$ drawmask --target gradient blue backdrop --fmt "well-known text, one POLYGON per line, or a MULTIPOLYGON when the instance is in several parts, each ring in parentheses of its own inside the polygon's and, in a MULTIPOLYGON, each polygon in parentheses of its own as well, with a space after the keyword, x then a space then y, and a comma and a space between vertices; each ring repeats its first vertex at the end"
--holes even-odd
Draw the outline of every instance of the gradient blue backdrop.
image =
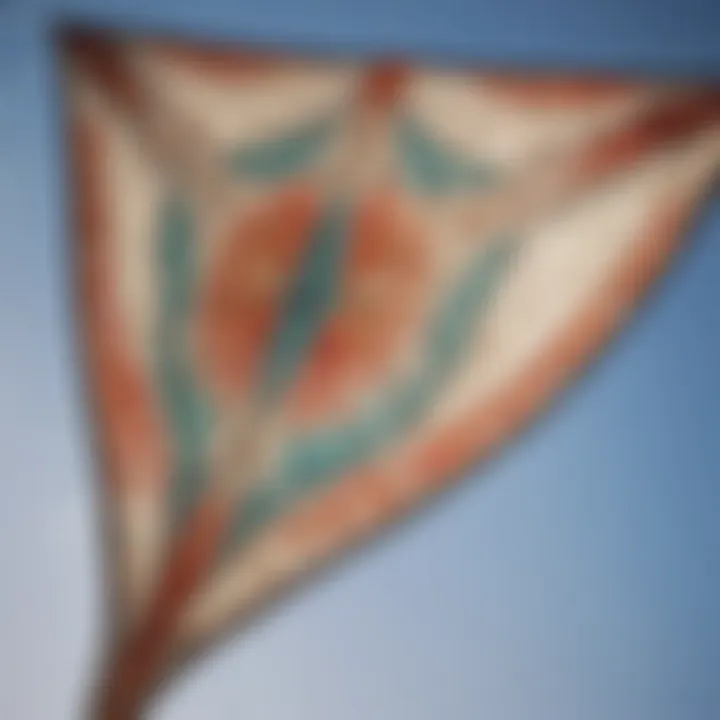
MULTIPOLYGON (((559 407, 501 459, 427 513, 306 591, 198 668, 161 706, 162 720, 369 720, 713 720, 720 717, 720 523, 720 407, 718 309, 720 302, 720 203, 714 201, 701 219, 688 251, 621 340, 559 407)), ((65 273, 65 204, 56 87, 46 29, 63 14, 183 31, 208 37, 247 38, 356 51, 398 47, 425 55, 534 66, 548 65, 720 76, 720 5, 710 0, 545 0, 379 0, 89 1, 0 0, 0 572, 0 719, 49 720, 77 718, 101 621, 89 453, 77 388, 65 273)))

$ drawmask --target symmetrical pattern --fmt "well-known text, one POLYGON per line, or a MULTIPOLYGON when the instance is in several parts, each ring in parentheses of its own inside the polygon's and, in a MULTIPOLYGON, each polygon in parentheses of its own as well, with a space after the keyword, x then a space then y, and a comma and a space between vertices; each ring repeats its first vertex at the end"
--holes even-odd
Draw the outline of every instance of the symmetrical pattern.
POLYGON ((63 41, 76 196, 78 308, 86 341, 87 369, 102 452, 114 576, 113 639, 98 718, 136 718, 149 693, 180 662, 307 572, 449 484, 515 433, 566 384, 619 324, 671 255, 684 224, 709 186, 720 158, 720 93, 693 86, 436 70, 393 62, 348 63, 290 60, 168 41, 73 31, 63 41))

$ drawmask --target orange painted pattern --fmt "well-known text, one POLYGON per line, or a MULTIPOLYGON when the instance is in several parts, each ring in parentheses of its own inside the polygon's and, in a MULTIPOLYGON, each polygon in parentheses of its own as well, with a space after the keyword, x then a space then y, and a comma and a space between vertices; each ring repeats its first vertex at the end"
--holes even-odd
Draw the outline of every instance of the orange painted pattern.
POLYGON ((77 172, 79 206, 80 278, 82 306, 86 331, 89 370, 94 387, 99 424, 110 468, 109 477, 116 487, 132 487, 138 482, 163 486, 167 480, 168 462, 168 448, 161 415, 148 379, 138 358, 133 357, 128 342, 121 311, 114 295, 114 276, 111 270, 107 244, 109 229, 107 210, 107 183, 103 173, 103 165, 106 159, 102 130, 90 120, 77 118, 73 128, 73 147, 77 172))
POLYGON ((196 344, 201 371, 214 392, 219 403, 236 401, 238 394, 246 391, 257 375, 259 366, 284 307, 284 301, 298 266, 307 248, 320 214, 319 197, 310 189, 296 185, 282 190, 275 196, 259 205, 232 225, 227 239, 210 269, 204 291, 197 320, 196 344))
POLYGON ((499 74, 480 76, 482 90, 489 92, 500 100, 511 104, 520 109, 544 110, 565 109, 587 109, 597 106, 624 100, 637 93, 639 85, 633 83, 614 80, 579 78, 557 78, 535 77, 526 75, 499 74))
POLYGON ((705 129, 718 126, 720 122, 720 91, 711 89, 694 93, 682 101, 659 107, 603 138, 578 157, 573 178, 578 185, 589 182, 631 165, 654 148, 672 145, 705 129))
MULTIPOLYGON (((287 403, 289 413, 299 422, 314 422, 348 407, 389 369, 411 333, 420 326, 423 315, 423 296, 431 266, 424 250, 423 231, 398 192, 379 192, 362 202, 352 227, 348 255, 341 282, 340 296, 300 372, 287 403)), ((236 397, 253 383, 284 308, 284 300, 319 217, 318 198, 308 190, 296 187, 284 191, 239 222, 211 268, 199 316, 197 336, 200 365, 219 402, 236 397)))

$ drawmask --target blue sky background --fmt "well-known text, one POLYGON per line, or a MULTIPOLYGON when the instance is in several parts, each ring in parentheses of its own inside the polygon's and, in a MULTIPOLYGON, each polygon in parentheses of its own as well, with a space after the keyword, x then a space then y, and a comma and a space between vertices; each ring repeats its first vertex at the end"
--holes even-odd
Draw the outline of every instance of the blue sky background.
MULTIPOLYGON (((720 202, 713 200, 699 221, 690 248, 623 337, 561 404, 505 455, 425 514, 306 590, 188 675, 159 708, 160 720, 368 720, 716 720, 720 715, 720 381, 720 281, 720 202)), ((67 296, 65 202, 57 98, 47 27, 62 15, 178 30, 192 35, 258 40, 360 52, 395 47, 426 55, 526 66, 591 67, 720 77, 720 5, 710 0, 608 0, 604 3, 565 0, 364 0, 160 1, 0 0, 0 484, 0 719, 51 720, 78 717, 100 627, 100 597, 90 454, 79 397, 67 296)))

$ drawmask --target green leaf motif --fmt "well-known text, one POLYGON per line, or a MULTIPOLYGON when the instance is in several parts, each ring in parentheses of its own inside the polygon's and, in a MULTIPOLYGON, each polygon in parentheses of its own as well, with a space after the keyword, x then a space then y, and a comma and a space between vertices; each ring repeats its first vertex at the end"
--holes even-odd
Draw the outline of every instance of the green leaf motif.
POLYGON ((236 149, 230 156, 230 168, 237 177, 249 177, 256 180, 269 182, 285 180, 304 171, 315 161, 330 138, 335 128, 336 121, 335 117, 316 120, 294 133, 236 149))
POLYGON ((396 127, 396 140, 399 154, 406 181, 411 188, 429 195, 440 195, 449 194, 458 189, 469 188, 483 189, 494 184, 498 174, 497 169, 486 163, 468 160, 444 147, 440 141, 422 128, 418 122, 409 118, 403 118, 396 127))

